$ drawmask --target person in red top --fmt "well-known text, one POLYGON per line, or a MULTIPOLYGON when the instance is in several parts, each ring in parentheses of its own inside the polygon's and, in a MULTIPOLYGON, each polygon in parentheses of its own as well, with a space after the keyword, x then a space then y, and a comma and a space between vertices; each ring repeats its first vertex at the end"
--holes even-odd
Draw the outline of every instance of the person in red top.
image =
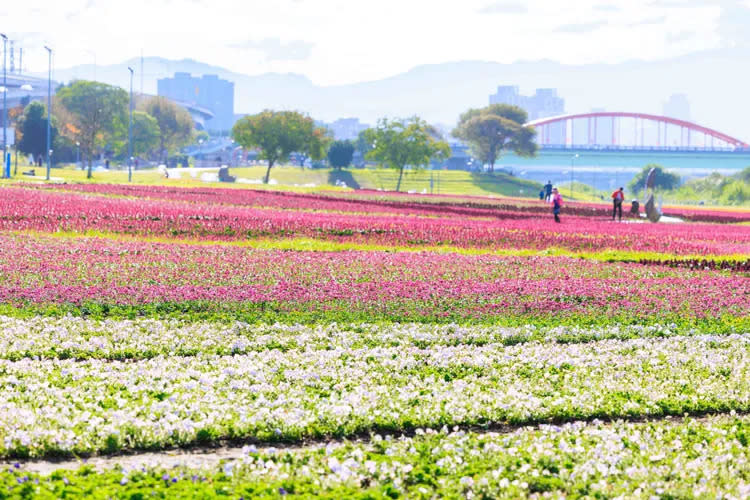
POLYGON ((613 205, 613 210, 612 219, 614 222, 616 214, 618 216, 618 220, 621 221, 622 217, 622 205, 625 199, 623 186, 619 188, 619 189, 612 193, 613 205))
POLYGON ((551 202, 553 209, 553 211, 555 222, 560 223, 561 221, 559 216, 563 201, 561 196, 557 188, 553 188, 551 195, 551 202))

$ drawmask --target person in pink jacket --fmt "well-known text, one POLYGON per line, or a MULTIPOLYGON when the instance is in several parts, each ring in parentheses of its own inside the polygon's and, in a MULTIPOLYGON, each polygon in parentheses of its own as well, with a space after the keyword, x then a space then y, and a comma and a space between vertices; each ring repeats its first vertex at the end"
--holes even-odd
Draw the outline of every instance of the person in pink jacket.
POLYGON ((561 221, 559 216, 563 201, 562 197, 557 188, 553 188, 551 198, 551 202, 553 209, 553 211, 555 222, 560 223, 561 221))

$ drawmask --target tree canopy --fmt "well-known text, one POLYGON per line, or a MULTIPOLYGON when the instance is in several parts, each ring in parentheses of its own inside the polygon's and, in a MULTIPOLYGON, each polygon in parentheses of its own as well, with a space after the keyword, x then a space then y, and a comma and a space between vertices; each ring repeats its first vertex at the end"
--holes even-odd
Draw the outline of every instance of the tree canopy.
POLYGON ((132 151, 135 156, 147 155, 159 147, 161 135, 159 126, 157 121, 154 117, 143 111, 133 111, 132 134, 132 151))
POLYGON ((337 140, 332 143, 328 152, 328 159, 331 166, 338 169, 346 168, 351 165, 353 159, 354 149, 354 145, 349 141, 337 140))
POLYGON ((255 148, 259 149, 259 158, 268 162, 268 167, 263 182, 268 184, 271 170, 275 164, 288 160, 291 153, 296 152, 314 159, 321 159, 326 156, 327 136, 324 129, 315 128, 314 121, 310 117, 295 111, 278 111, 266 110, 258 114, 246 116, 236 122, 232 130, 232 136, 236 143, 247 149, 255 148))
POLYGON ((305 129, 304 134, 308 137, 307 144, 301 150, 297 151, 300 162, 300 166, 303 166, 308 158, 314 161, 323 160, 326 156, 333 139, 328 135, 328 131, 324 128, 314 126, 314 121, 310 118, 306 117, 305 129))
POLYGON ((399 174, 396 191, 400 191, 404 168, 408 165, 417 169, 426 166, 434 159, 446 158, 450 156, 451 151, 449 145, 441 139, 436 129, 417 117, 404 120, 396 120, 380 119, 376 128, 366 129, 363 136, 373 148, 366 154, 367 158, 381 163, 387 166, 398 170, 399 174))
MULTIPOLYGON (((31 154, 36 158, 40 156, 46 156, 47 124, 47 115, 46 106, 39 102, 35 101, 28 104, 21 115, 18 120, 18 131, 20 138, 17 145, 17 149, 26 154, 31 154)), ((57 128, 53 122, 51 125, 51 139, 50 144, 54 143, 58 134, 57 128)))
POLYGON ((454 136, 467 142, 470 146, 473 154, 477 157, 493 171, 496 161, 504 151, 511 151, 522 157, 530 157, 536 154, 537 146, 534 140, 536 133, 533 127, 524 125, 528 118, 527 113, 519 107, 505 104, 495 104, 479 109, 470 109, 461 115, 457 126, 453 132, 454 136))
POLYGON ((62 122, 67 124, 63 131, 72 141, 80 143, 80 149, 88 163, 87 177, 91 179, 92 171, 92 156, 113 137, 121 137, 127 126, 127 117, 128 95, 123 89, 102 83, 82 80, 78 80, 58 90, 56 97, 58 105, 52 109, 66 118, 62 122))
POLYGON ((658 189, 671 190, 679 187, 681 180, 679 175, 665 171, 662 166, 655 164, 648 164, 637 174, 633 178, 628 184, 628 189, 636 194, 645 188, 645 183, 651 169, 655 169, 654 184, 654 188, 658 189))
POLYGON ((147 98, 138 103, 138 109, 151 115, 157 122, 159 130, 159 143, 160 159, 165 162, 169 153, 175 151, 189 143, 192 138, 194 123, 192 118, 186 110, 172 101, 161 96, 147 98))

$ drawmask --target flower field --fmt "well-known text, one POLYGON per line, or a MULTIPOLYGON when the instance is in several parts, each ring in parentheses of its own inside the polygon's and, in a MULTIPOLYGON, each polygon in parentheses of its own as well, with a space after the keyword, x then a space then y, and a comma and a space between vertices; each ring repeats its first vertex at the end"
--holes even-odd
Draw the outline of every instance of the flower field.
POLYGON ((0 498, 262 497, 407 498, 465 497, 744 498, 750 496, 750 232, 744 212, 683 210, 683 224, 613 223, 606 206, 572 203, 563 207, 563 224, 555 224, 546 205, 526 200, 368 193, 300 194, 232 189, 89 185, 16 185, 0 187, 0 491, 0 498), (218 446, 238 447, 237 457, 208 466, 74 467, 43 474, 32 469, 40 461, 187 449, 207 452, 218 446))

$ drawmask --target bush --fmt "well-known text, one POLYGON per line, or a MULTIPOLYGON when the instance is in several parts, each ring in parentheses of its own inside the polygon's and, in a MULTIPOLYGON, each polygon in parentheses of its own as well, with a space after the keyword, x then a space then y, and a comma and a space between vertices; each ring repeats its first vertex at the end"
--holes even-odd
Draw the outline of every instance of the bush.
POLYGON ((654 187, 657 189, 670 190, 676 189, 681 184, 680 176, 666 171, 660 165, 654 164, 648 164, 632 179, 628 185, 629 190, 633 192, 638 192, 643 189, 644 189, 647 178, 652 168, 656 170, 654 182, 654 187))
POLYGON ((733 205, 740 205, 746 202, 750 201, 750 185, 741 181, 733 181, 724 186, 720 197, 720 201, 722 204, 733 205))

